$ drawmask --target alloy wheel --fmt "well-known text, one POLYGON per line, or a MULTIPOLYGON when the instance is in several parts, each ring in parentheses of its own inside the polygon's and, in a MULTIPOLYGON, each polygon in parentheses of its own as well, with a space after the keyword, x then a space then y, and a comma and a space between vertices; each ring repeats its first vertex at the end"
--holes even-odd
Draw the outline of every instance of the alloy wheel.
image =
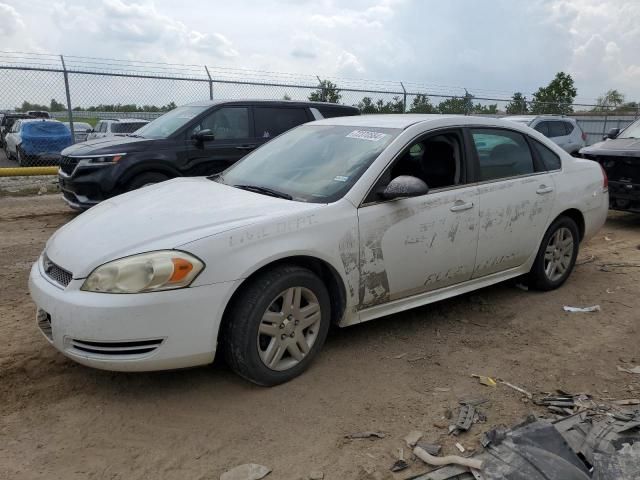
POLYGON ((257 341, 258 352, 261 360, 271 370, 282 371, 290 369, 300 363, 310 351, 315 343, 319 333, 322 314, 318 299, 312 291, 303 287, 291 287, 278 295, 263 314, 258 330, 257 341))
POLYGON ((571 230, 565 227, 561 227, 551 236, 545 250, 544 261, 544 272, 549 281, 555 282, 559 280, 567 271, 571 263, 574 246, 574 239, 571 230))

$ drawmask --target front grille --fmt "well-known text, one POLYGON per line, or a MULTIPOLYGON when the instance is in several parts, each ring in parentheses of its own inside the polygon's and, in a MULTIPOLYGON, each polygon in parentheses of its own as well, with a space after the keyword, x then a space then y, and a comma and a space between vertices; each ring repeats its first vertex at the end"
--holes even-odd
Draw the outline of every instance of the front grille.
POLYGON ((78 159, 66 156, 62 156, 60 159, 60 168, 64 173, 71 176, 78 162, 78 159))
POLYGON ((58 284, 64 287, 67 287, 71 281, 73 277, 72 273, 64 269, 51 261, 46 254, 43 257, 43 266, 45 274, 51 279, 58 284))
POLYGON ((136 355, 144 355, 152 352, 159 347, 163 340, 158 339, 130 341, 101 342, 72 339, 71 344, 74 349, 86 353, 111 356, 136 355))
POLYGON ((38 326, 44 335, 52 342, 52 331, 51 318, 50 314, 41 309, 38 309, 37 314, 37 322, 38 326))

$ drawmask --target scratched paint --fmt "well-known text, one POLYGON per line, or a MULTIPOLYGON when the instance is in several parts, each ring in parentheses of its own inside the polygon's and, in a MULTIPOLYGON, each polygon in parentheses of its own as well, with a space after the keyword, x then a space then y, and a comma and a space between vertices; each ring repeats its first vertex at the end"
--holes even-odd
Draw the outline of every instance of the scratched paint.
POLYGON ((262 225, 244 230, 240 234, 233 233, 228 238, 228 246, 232 248, 253 243, 277 235, 282 235, 297 232, 301 230, 313 226, 318 222, 315 214, 310 214, 304 216, 291 218, 284 220, 276 221, 270 224, 262 225))
POLYGON ((355 228, 347 231, 344 236, 340 239, 338 248, 341 260, 344 270, 347 283, 347 287, 351 298, 355 297, 355 289, 358 283, 358 254, 357 233, 355 228))

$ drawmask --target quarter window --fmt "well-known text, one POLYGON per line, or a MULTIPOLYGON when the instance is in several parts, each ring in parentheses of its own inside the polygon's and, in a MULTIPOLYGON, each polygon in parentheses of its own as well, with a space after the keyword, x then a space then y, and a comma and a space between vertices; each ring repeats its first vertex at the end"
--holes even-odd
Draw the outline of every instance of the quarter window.
POLYGON ((544 121, 539 123, 534 127, 535 130, 539 132, 545 136, 549 137, 549 122, 544 121))
POLYGON ((540 159, 543 163, 547 171, 557 170, 561 169, 561 162, 560 157, 547 147, 541 143, 533 139, 530 139, 534 149, 540 159))
POLYGON ((493 129, 470 129, 478 156, 480 171, 480 179, 484 181, 523 175, 531 174, 535 171, 531 152, 523 135, 513 131, 493 129))
POLYGON ((255 136, 263 138, 272 138, 282 133, 308 121, 307 115, 305 110, 301 108, 286 108, 254 107, 255 136))
POLYGON ((204 118, 194 127, 189 130, 189 137, 199 131, 208 129, 212 131, 216 140, 244 139, 249 137, 248 107, 225 107, 217 110, 204 118))

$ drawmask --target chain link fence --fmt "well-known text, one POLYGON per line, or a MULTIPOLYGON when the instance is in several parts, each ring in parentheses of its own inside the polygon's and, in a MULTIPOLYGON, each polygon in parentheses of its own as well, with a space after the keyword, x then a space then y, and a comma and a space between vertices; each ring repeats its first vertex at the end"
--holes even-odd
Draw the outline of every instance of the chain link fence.
MULTIPOLYGON (((224 68, 214 68, 202 65, 179 65, 156 62, 135 62, 121 60, 0 51, 0 176, 7 172, 19 176, 21 166, 55 167, 59 162, 60 152, 69 145, 100 135, 120 134, 116 129, 100 132, 93 131, 101 120, 119 120, 122 135, 128 131, 125 125, 133 119, 151 121, 176 106, 199 100, 257 98, 325 101, 355 106, 363 113, 436 113, 492 116, 570 113, 578 122, 591 144, 599 140, 612 128, 624 128, 639 117, 638 104, 632 102, 622 106, 604 106, 586 103, 563 104, 534 102, 487 90, 469 91, 463 88, 400 82, 361 80, 224 68)), ((45 173, 54 173, 50 167, 45 173)))

